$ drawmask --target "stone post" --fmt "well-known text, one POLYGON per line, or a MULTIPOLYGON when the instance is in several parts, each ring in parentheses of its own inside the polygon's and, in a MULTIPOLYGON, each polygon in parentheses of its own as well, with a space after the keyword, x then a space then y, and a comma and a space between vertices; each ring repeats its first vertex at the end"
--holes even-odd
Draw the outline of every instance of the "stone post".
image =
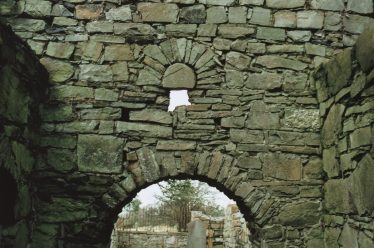
POLYGON ((197 220, 188 224, 188 235, 187 248, 206 248, 206 229, 203 222, 199 220, 197 220))

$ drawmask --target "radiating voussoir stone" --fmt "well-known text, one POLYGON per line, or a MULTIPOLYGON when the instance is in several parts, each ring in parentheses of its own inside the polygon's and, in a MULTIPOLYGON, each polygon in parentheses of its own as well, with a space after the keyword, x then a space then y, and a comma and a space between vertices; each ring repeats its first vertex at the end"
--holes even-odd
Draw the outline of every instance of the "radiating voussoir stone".
POLYGON ((196 83, 196 77, 194 72, 191 68, 184 64, 178 63, 171 65, 166 71, 164 75, 162 83, 163 87, 167 88, 182 89, 189 89, 194 88, 194 87, 196 83))

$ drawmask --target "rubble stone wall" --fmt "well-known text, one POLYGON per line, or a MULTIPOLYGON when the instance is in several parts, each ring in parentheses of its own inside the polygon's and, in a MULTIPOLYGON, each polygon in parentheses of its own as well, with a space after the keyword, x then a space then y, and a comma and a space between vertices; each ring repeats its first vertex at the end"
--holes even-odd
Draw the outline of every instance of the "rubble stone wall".
MULTIPOLYGON (((355 46, 346 50, 330 61, 319 68, 315 75, 321 116, 323 125, 321 133, 324 172, 327 180, 324 186, 324 199, 323 204, 325 212, 322 223, 324 227, 324 240, 320 239, 317 243, 312 243, 310 247, 319 247, 325 243, 325 247, 374 247, 374 162, 373 158, 374 150, 374 59, 374 22, 369 27, 359 39, 355 46)), ((318 231, 314 234, 322 236, 322 232, 318 231)))
POLYGON ((28 46, 7 27, 0 25, 0 186, 0 213, 1 217, 0 226, 0 247, 26 247, 29 242, 33 226, 33 190, 31 177, 36 165, 38 146, 38 128, 40 124, 39 105, 45 94, 46 85, 48 81, 48 74, 28 46))
POLYGON ((151 184, 167 178, 191 178, 208 182, 236 200, 241 211, 249 222, 254 246, 271 247, 283 246, 306 247, 321 238, 310 233, 321 233, 323 172, 320 147, 319 104, 316 97, 316 89, 311 74, 317 66, 353 44, 371 18, 373 11, 373 1, 337 0, 173 0, 157 1, 77 0, 54 1, 40 0, 0 1, 1 20, 9 24, 19 37, 23 38, 40 58, 41 62, 49 72, 49 98, 41 105, 42 127, 41 149, 34 153, 37 163, 33 180, 38 194, 35 200, 36 220, 31 247, 106 247, 117 215, 139 190, 151 184), (187 89, 192 105, 167 113, 169 90, 187 89))
POLYGON ((187 233, 177 232, 179 233, 168 233, 146 232, 122 232, 117 230, 117 243, 110 247, 117 248, 136 248, 153 247, 176 248, 183 248, 187 247, 187 233))

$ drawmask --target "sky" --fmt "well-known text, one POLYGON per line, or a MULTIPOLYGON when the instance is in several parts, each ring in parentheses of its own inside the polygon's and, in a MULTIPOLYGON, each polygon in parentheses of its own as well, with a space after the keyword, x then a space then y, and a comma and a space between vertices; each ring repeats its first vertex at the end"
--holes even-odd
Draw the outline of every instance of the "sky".
MULTIPOLYGON (((157 184, 154 184, 144 189, 138 193, 137 197, 142 203, 142 207, 149 205, 155 204, 157 202, 156 195, 161 194, 161 190, 157 184)), ((229 198, 223 193, 219 191, 215 188, 209 186, 211 189, 216 199, 216 203, 221 206, 225 207, 229 204, 235 203, 234 201, 229 198)))
POLYGON ((191 103, 189 101, 187 90, 172 90, 174 91, 170 91, 170 104, 168 110, 169 111, 173 111, 177 105, 178 106, 187 105, 191 105, 191 103))

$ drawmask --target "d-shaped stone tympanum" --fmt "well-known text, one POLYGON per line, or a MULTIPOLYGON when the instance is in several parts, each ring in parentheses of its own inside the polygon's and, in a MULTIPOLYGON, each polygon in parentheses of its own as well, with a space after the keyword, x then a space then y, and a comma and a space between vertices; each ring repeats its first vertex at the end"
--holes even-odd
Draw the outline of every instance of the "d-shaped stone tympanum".
POLYGON ((194 71, 188 66, 179 62, 168 67, 166 71, 165 72, 162 83, 162 86, 166 88, 179 89, 193 89, 196 83, 196 77, 194 71))

